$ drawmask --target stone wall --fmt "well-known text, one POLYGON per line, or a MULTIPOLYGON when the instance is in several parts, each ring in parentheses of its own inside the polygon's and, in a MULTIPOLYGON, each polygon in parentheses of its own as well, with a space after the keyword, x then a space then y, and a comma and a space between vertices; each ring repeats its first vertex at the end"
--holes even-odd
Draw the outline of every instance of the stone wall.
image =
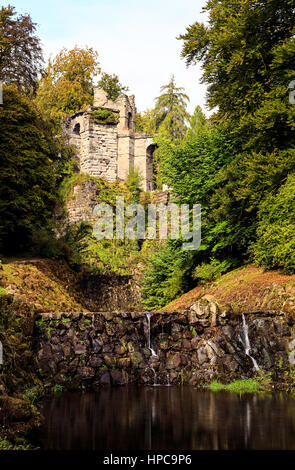
MULTIPOLYGON (((90 180, 77 184, 74 188, 71 198, 66 202, 67 220, 62 222, 63 227, 85 221, 94 222, 93 211, 94 207, 100 202, 99 193, 95 181, 90 180)), ((173 202, 175 196, 169 191, 153 191, 151 195, 151 203, 158 204, 163 204, 167 205, 173 202)), ((60 227, 59 232, 63 232, 60 227)))
POLYGON ((86 137, 89 146, 84 146, 80 154, 80 169, 82 173, 85 173, 95 177, 104 177, 111 182, 117 180, 117 157, 118 153, 117 130, 115 126, 111 124, 112 125, 103 124, 103 125, 92 123, 90 133, 86 137))
POLYGON ((151 196, 151 202, 155 204, 163 204, 167 205, 170 203, 172 203, 175 198, 171 191, 167 190, 165 191, 153 191, 152 195, 151 196))
POLYGON ((82 222, 82 221, 87 222, 86 221, 90 222, 94 221, 93 212, 94 207, 99 203, 99 199, 96 182, 90 180, 80 183, 73 188, 73 194, 70 199, 66 201, 67 218, 66 225, 71 225, 82 222))
POLYGON ((153 153, 156 147, 153 141, 152 137, 144 134, 135 134, 134 157, 134 167, 139 173, 142 178, 142 189, 149 192, 153 190, 153 153))
POLYGON ((113 273, 107 274, 81 274, 78 285, 79 289, 84 295, 84 305, 88 310, 93 311, 101 310, 114 311, 126 310, 127 311, 135 311, 141 309, 141 298, 139 281, 136 275, 121 275, 113 273))
MULTIPOLYGON (((188 383, 195 386, 217 379, 228 381, 237 378, 248 378, 254 375, 253 363, 250 357, 246 355, 243 325, 241 316, 232 315, 229 309, 221 309, 215 303, 204 298, 200 300, 187 311, 167 314, 160 312, 150 312, 150 346, 155 351, 156 357, 149 348, 149 334, 147 316, 146 312, 103 312, 84 314, 72 313, 41 314, 36 328, 36 368, 47 381, 61 384, 70 389, 83 387, 95 389, 103 385, 121 385, 129 383, 154 384, 175 384, 188 383)), ((251 346, 251 353, 263 371, 272 372, 274 380, 280 380, 285 371, 295 362, 295 340, 294 321, 285 314, 256 313, 245 316, 249 329, 249 338, 251 346)))

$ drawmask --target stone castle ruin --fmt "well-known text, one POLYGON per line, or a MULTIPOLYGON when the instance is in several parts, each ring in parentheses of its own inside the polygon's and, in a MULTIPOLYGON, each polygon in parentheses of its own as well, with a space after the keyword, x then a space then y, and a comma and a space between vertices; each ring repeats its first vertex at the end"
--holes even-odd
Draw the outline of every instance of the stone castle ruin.
POLYGON ((134 97, 121 94, 116 101, 109 100, 106 93, 103 89, 96 87, 94 91, 94 101, 93 106, 89 106, 85 109, 77 112, 65 119, 64 124, 64 131, 69 139, 69 143, 76 145, 80 171, 95 177, 103 177, 112 182, 118 180, 126 180, 130 170, 134 169, 138 171, 142 179, 142 189, 146 191, 153 191, 153 153, 156 147, 151 135, 136 132, 135 127, 136 110, 134 97))

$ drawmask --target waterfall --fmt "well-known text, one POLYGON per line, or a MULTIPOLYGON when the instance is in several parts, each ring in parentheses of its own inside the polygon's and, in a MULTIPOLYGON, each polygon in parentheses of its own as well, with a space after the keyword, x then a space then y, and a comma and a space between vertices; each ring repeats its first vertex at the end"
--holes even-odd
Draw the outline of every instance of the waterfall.
POLYGON ((243 328, 244 342, 245 354, 251 359, 255 370, 257 371, 261 370, 260 369, 255 359, 251 356, 250 352, 251 346, 250 348, 250 343, 248 333, 248 326, 246 322, 244 314, 242 314, 243 328))
POLYGON ((153 384, 154 386, 158 385, 157 382, 157 375, 155 370, 154 367, 151 366, 150 368, 152 371, 154 375, 154 384, 153 384))
POLYGON ((147 334, 147 344, 148 348, 150 351, 151 352, 151 356, 158 357, 157 355, 151 346, 150 331, 150 312, 146 312, 147 325, 148 329, 147 334))
POLYGON ((150 318, 150 312, 146 312, 145 315, 146 315, 147 323, 147 346, 149 350, 151 353, 151 355, 149 359, 149 364, 150 362, 149 369, 153 372, 154 378, 154 382, 153 386, 156 386, 160 384, 157 384, 157 374, 153 366, 158 359, 158 355, 155 352, 151 346, 151 337, 150 318))

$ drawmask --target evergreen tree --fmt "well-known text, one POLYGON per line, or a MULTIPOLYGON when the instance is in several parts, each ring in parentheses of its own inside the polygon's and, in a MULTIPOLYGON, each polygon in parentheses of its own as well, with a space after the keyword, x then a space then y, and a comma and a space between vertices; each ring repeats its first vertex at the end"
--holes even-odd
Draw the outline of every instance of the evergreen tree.
POLYGON ((206 119, 206 117, 202 110, 200 106, 196 106, 195 110, 189 121, 189 126, 186 133, 185 138, 189 140, 195 139, 196 138, 202 133, 204 133, 208 131, 208 123, 206 119))
POLYGON ((162 136, 173 141, 178 141, 182 139, 186 132, 187 126, 186 124, 189 118, 189 115, 186 110, 189 97, 184 92, 184 88, 176 86, 175 79, 173 75, 172 76, 169 83, 161 87, 161 95, 156 98, 156 103, 154 111, 155 119, 155 127, 162 136))
POLYGON ((211 109, 218 106, 218 116, 220 120, 228 123, 233 130, 243 131, 245 139, 249 138, 255 131, 255 122, 247 129, 258 109, 263 103, 270 90, 279 81, 287 96, 289 82, 294 76, 294 21, 295 7, 294 2, 287 0, 264 0, 260 1, 250 0, 229 2, 225 0, 209 0, 205 8, 209 15, 209 26, 197 22, 188 27, 185 34, 180 35, 179 39, 184 41, 182 54, 188 65, 198 62, 202 62, 204 72, 202 81, 208 85, 208 104, 211 109), (288 56, 287 62, 283 64, 282 58, 288 56), (279 74, 274 73, 275 69, 279 69, 279 74))

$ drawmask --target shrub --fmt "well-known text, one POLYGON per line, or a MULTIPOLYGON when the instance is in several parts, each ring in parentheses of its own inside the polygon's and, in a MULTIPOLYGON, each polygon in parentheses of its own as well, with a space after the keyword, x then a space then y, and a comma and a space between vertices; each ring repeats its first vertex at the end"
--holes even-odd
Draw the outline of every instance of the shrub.
POLYGON ((230 269, 233 263, 226 260, 223 261, 213 260, 210 264, 203 263, 195 268, 193 272, 193 277, 198 280, 200 284, 212 281, 219 277, 230 269))
POLYGON ((114 112, 113 111, 101 108, 96 110, 92 111, 92 115, 96 124, 117 124, 119 120, 119 114, 114 112))
POLYGON ((191 280, 191 273, 194 255, 193 251, 186 251, 182 250, 182 240, 168 240, 165 245, 160 246, 147 262, 147 266, 143 278, 143 287, 142 291, 143 295, 143 304, 150 309, 154 309, 162 307, 166 305, 176 298, 176 296, 180 295, 192 287, 191 280))
POLYGON ((131 169, 129 172, 126 182, 126 185, 129 191, 131 196, 132 202, 138 203, 140 198, 142 178, 137 170, 131 169))
POLYGON ((92 228, 86 223, 82 222, 83 223, 68 228, 66 234, 62 237, 58 238, 57 239, 53 233, 45 230, 41 230, 33 234, 33 250, 38 253, 38 254, 47 258, 62 259, 66 260, 72 268, 76 269, 81 265, 82 259, 82 254, 86 249, 87 245, 86 240, 92 228))
POLYGON ((269 268, 283 268, 286 273, 295 273, 295 174, 293 173, 288 177, 287 181, 279 190, 276 195, 272 195, 267 198, 261 206, 259 212, 259 220, 257 232, 258 239, 253 249, 255 260, 259 265, 269 268))
POLYGON ((64 389, 63 385, 57 384, 55 384, 53 388, 54 395, 55 394, 61 394, 63 391, 63 387, 64 389))

